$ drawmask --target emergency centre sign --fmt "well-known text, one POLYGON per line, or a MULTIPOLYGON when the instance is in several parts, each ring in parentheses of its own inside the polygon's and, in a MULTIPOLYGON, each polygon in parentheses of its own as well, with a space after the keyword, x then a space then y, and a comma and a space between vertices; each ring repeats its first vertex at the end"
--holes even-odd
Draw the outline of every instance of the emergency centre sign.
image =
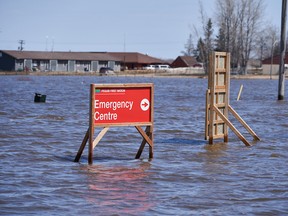
POLYGON ((105 84, 99 85, 95 84, 91 84, 91 103, 90 108, 94 126, 113 125, 148 125, 152 124, 153 118, 153 84, 105 84))

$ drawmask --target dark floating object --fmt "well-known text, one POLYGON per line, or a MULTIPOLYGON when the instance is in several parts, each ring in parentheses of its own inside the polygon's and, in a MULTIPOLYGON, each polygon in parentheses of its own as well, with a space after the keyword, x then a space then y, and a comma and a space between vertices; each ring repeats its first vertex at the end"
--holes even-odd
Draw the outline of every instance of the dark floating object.
POLYGON ((46 95, 43 95, 39 93, 35 93, 34 100, 34 102, 45 102, 46 100, 46 95))

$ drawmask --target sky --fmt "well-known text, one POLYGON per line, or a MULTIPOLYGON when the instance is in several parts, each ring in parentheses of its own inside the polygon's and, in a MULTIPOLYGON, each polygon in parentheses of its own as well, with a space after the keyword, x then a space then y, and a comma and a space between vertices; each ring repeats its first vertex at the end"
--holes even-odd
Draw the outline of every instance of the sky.
MULTIPOLYGON (((201 36, 200 1, 201 2, 207 17, 215 18, 216 0, 99 0, 0 0, 0 50, 17 50, 19 46, 19 40, 24 40, 24 50, 47 51, 91 51, 100 52, 104 51, 117 52, 138 52, 162 59, 174 59, 181 54, 191 32, 195 38, 195 44, 198 39, 193 29, 197 29, 199 36, 201 36)), ((272 24, 280 28, 281 22, 281 12, 282 0, 263 0, 266 7, 263 13, 265 24, 272 24)))

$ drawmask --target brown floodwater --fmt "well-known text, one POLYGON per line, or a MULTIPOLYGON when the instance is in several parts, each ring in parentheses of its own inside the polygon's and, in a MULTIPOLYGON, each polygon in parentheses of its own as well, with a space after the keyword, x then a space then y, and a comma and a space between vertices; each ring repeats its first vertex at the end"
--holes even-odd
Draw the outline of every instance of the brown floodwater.
MULTIPOLYGON (((262 141, 255 142, 251 136, 231 117, 233 123, 254 146, 248 148, 229 130, 229 144, 217 139, 215 145, 211 146, 204 140, 205 108, 205 94, 207 86, 207 79, 180 78, 134 77, 59 76, 0 76, 0 83, 0 159, 0 215, 7 215, 222 215, 288 215, 288 100, 277 101, 278 80, 231 80, 231 91, 230 104, 260 137, 262 141), (94 165, 87 165, 87 148, 78 163, 73 162, 88 126, 89 98, 89 83, 151 83, 155 84, 154 129, 154 160, 148 160, 148 148, 145 148, 139 160, 134 159, 142 139, 134 127, 117 127, 111 128, 94 150, 94 165), (33 103, 35 91, 47 95, 46 103, 33 103), (235 101, 241 84, 244 86, 240 101, 235 101)), ((288 93, 286 84, 286 98, 288 93)))

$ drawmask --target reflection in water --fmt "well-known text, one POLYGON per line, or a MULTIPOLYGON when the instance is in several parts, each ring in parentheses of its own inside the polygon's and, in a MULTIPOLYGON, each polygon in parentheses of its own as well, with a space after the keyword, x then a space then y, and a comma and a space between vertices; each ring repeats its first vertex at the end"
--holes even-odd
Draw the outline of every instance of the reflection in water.
POLYGON ((211 152, 217 153, 221 153, 219 152, 226 151, 227 149, 227 143, 223 143, 219 142, 220 143, 216 143, 212 145, 208 144, 210 145, 207 144, 205 147, 205 148, 207 151, 208 152, 213 153, 211 152))
POLYGON ((148 183, 150 163, 148 162, 142 162, 137 169, 134 165, 133 168, 122 166, 108 166, 100 165, 88 166, 88 185, 89 191, 87 198, 88 202, 94 204, 96 207, 101 206, 101 212, 97 212, 107 215, 116 214, 140 214, 150 209, 153 205, 151 190, 153 190, 152 185, 148 183))

